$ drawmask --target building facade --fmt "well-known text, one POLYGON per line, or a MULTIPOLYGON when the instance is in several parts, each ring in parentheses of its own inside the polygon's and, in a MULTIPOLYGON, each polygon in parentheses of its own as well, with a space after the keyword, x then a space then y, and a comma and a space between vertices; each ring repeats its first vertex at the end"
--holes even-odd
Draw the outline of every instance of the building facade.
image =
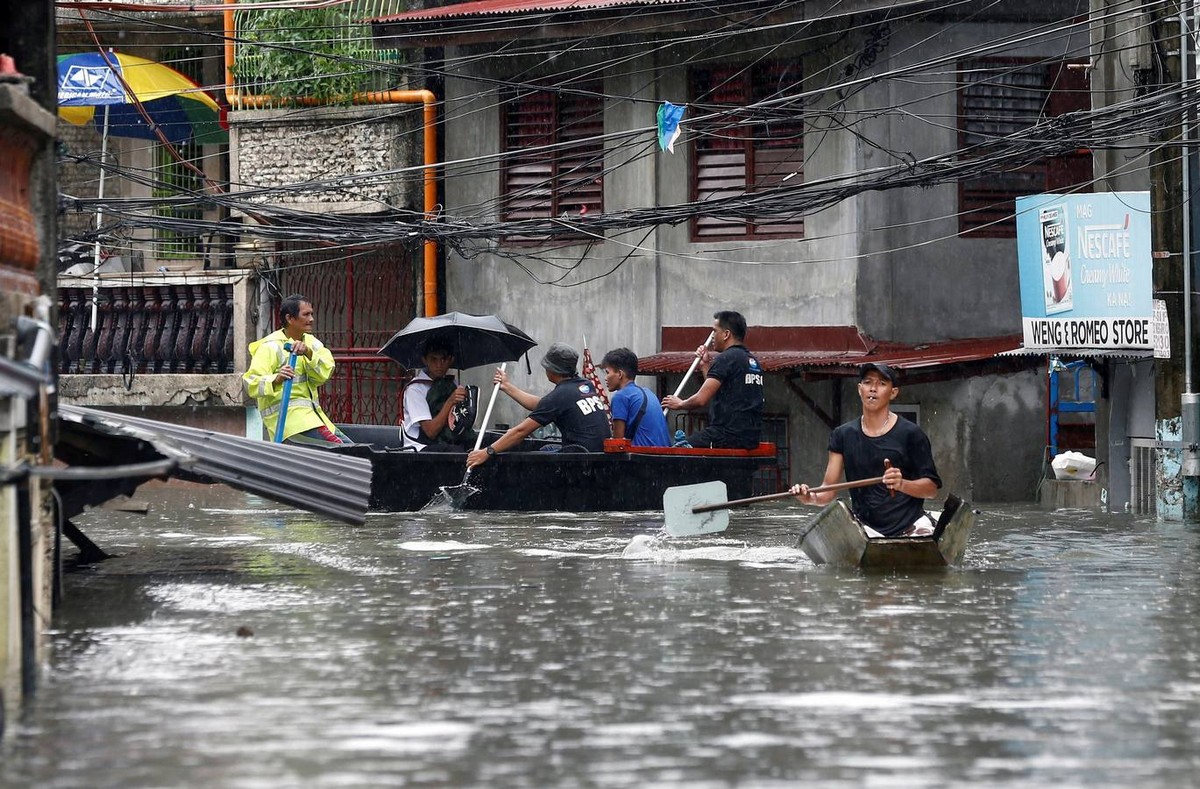
MULTIPOLYGON (((447 252, 447 302, 459 310, 498 313, 542 341, 587 342, 595 352, 628 345, 658 372, 684 369, 665 363, 664 327, 705 327, 717 309, 737 309, 754 328, 746 340, 752 351, 795 351, 795 364, 778 368, 767 388, 767 411, 780 420, 794 481, 820 478, 832 415, 857 413, 853 356, 831 363, 838 348, 755 346, 764 329, 790 329, 794 337, 832 327, 852 327, 874 340, 927 350, 950 340, 1010 338, 1021 325, 1012 202, 1020 193, 1091 188, 1092 156, 1075 150, 1047 159, 1031 145, 1005 146, 1002 141, 1050 117, 1087 108, 1090 99, 1082 68, 1092 52, 1088 24, 1062 3, 1011 3, 1002 8, 942 10, 916 2, 913 14, 897 14, 891 3, 792 4, 784 8, 747 10, 733 31, 704 10, 644 2, 559 13, 549 4, 516 1, 499 10, 465 3, 383 18, 374 25, 380 45, 441 47, 445 62, 446 211, 477 231, 447 252), (672 154, 656 146, 656 110, 664 101, 688 108, 672 154), (486 33, 493 12, 524 34, 522 47, 486 33), (805 363, 801 350, 815 351, 820 364, 805 363)), ((899 400, 912 408, 937 448, 948 488, 978 501, 1031 500, 1045 472, 1047 359, 1029 358, 1023 366, 979 365, 974 357, 939 359, 933 351, 907 361, 913 373, 899 400)), ((519 384, 540 390, 539 371, 517 373, 519 384)), ((659 389, 672 392, 680 378, 666 374, 659 389)))

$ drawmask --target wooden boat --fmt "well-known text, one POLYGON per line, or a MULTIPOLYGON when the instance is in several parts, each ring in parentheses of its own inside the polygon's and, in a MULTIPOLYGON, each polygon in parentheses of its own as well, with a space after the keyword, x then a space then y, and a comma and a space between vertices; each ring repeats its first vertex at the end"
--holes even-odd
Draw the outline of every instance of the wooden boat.
MULTIPOLYGON (((454 496, 456 509, 475 510, 594 512, 610 510, 629 511, 659 509, 667 487, 723 479, 732 495, 751 496, 756 473, 777 467, 776 445, 762 442, 756 450, 633 447, 627 440, 609 439, 603 453, 538 451, 554 442, 526 440, 519 451, 507 451, 472 471, 468 483, 475 491, 470 496, 454 496)), ((418 511, 437 499, 444 488, 455 488, 464 484, 465 453, 416 452, 399 448, 399 428, 394 426, 338 425, 358 444, 340 451, 369 459, 374 471, 369 509, 382 512, 418 511)), ((772 490, 780 484, 772 478, 772 490)))
POLYGON ((851 514, 845 503, 840 500, 832 502, 819 513, 800 538, 800 547, 808 557, 818 564, 869 569, 934 569, 957 565, 962 559, 976 515, 967 503, 951 494, 941 514, 934 514, 937 524, 932 536, 918 537, 877 538, 868 537, 862 526, 851 514))

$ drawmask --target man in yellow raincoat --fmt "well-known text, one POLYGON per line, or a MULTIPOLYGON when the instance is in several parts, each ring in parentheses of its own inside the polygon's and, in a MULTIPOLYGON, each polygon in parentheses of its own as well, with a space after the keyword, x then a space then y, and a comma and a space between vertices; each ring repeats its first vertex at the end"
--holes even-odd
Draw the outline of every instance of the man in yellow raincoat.
POLYGON ((313 307, 307 299, 296 293, 284 299, 279 308, 283 328, 250 344, 251 363, 243 378, 247 393, 257 401, 267 439, 273 440, 278 425, 285 381, 293 380, 284 427, 284 441, 293 444, 322 447, 351 443, 350 439, 331 422, 319 405, 318 388, 330 378, 334 370, 334 360, 331 352, 311 334, 314 323, 313 307), (295 369, 287 363, 291 353, 297 353, 295 369), (284 343, 291 343, 291 351, 284 348, 284 343))

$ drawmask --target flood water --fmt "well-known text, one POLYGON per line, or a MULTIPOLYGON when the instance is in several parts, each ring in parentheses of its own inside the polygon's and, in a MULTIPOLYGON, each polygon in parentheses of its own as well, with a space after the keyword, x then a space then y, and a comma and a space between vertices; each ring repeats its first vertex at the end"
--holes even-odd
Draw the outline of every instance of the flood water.
POLYGON ((1200 781, 1200 534, 1197 527, 1085 512, 982 505, 963 568, 948 573, 871 575, 815 567, 796 547, 793 536, 813 511, 783 503, 735 510, 725 534, 643 544, 661 525, 661 513, 548 514, 432 513, 370 516, 365 527, 348 528, 220 487, 158 486, 149 491, 150 513, 96 512, 79 521, 85 532, 117 558, 69 575, 40 689, 1 747, 0 784, 7 787, 229 787, 354 786, 582 787, 1196 786, 1200 781))

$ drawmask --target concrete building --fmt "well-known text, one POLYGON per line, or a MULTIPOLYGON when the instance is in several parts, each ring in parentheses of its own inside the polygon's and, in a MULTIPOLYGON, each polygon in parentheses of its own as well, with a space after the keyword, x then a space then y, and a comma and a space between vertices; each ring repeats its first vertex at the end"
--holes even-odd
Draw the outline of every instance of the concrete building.
MULTIPOLYGON (((625 1, 565 10, 534 0, 517 0, 504 6, 461 3, 376 20, 375 31, 381 46, 420 47, 441 55, 445 81, 445 203, 460 231, 446 259, 447 303, 459 310, 498 313, 542 341, 587 342, 596 354, 620 344, 634 349, 653 372, 682 371, 686 343, 668 344, 672 328, 707 326, 716 309, 738 309, 749 319, 751 350, 782 355, 766 389, 774 436, 787 448, 793 481, 820 478, 829 426, 858 408, 852 377, 859 355, 804 339, 838 327, 864 336, 863 347, 890 342, 906 349, 910 381, 900 396, 932 438, 948 490, 980 501, 1033 500, 1045 469, 1047 358, 1006 361, 942 354, 941 343, 970 339, 996 351, 1020 329, 1012 197, 1091 183, 1091 157, 1083 154, 935 177, 933 169, 961 165, 974 144, 988 144, 1050 115, 1088 107, 1082 70, 1090 55, 1089 29, 1070 2, 971 4, 944 10, 934 3, 849 2, 738 9, 734 20, 700 5, 625 1), (689 107, 674 155, 655 149, 655 110, 665 101, 689 107), (737 197, 746 190, 795 205, 791 213, 737 197), (711 213, 685 210, 702 202, 711 213)), ((535 392, 542 388, 537 369, 517 381, 535 392)), ((672 391, 679 377, 666 375, 659 388, 672 391)))

